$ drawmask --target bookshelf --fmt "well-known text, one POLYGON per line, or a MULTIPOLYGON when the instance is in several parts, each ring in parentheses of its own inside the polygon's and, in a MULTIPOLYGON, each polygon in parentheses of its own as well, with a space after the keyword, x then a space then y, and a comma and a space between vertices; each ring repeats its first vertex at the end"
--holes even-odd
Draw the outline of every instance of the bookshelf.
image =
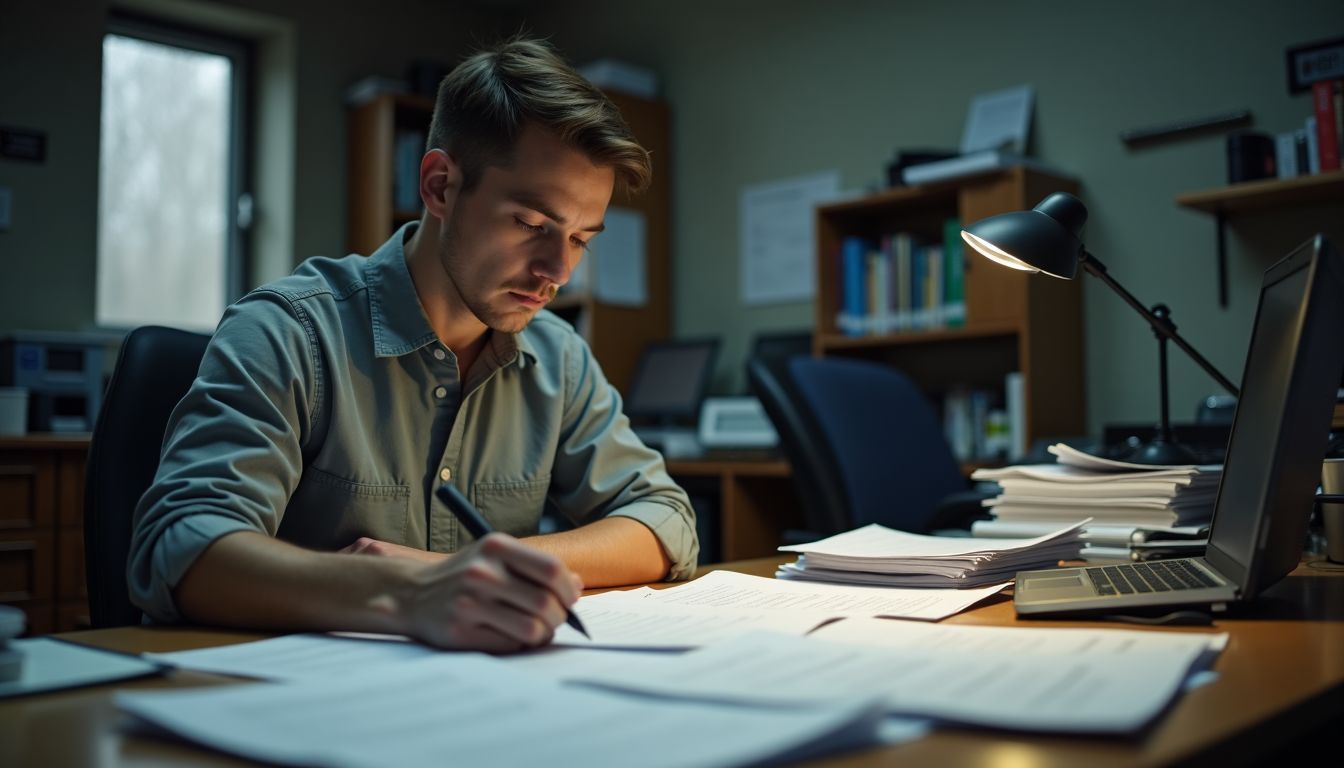
POLYGON ((816 235, 817 302, 814 323, 814 354, 864 358, 894 365, 912 378, 941 412, 944 395, 959 387, 1004 392, 1005 375, 1016 370, 1022 374, 1023 444, 1029 447, 1036 438, 1076 435, 1085 433, 1085 396, 1082 353, 1083 334, 1080 283, 1007 270, 963 250, 965 317, 963 326, 859 335, 844 334, 836 318, 842 308, 841 248, 845 237, 858 236, 876 241, 884 235, 903 230, 930 242, 943 243, 945 220, 955 217, 964 225, 995 214, 1031 208, 1052 191, 1078 192, 1076 180, 1019 166, 950 182, 894 189, 817 208, 816 235))
MULTIPOLYGON (((610 207, 637 211, 644 219, 646 303, 636 307, 603 301, 590 292, 561 294, 548 308, 574 325, 588 342, 609 380, 625 394, 644 344, 671 336, 669 197, 670 116, 667 104, 611 91, 607 95, 618 106, 639 142, 651 152, 654 178, 650 189, 634 199, 616 193, 610 207)), ((370 254, 402 224, 420 218, 419 206, 396 206, 398 138, 410 132, 427 133, 433 110, 433 99, 423 96, 385 92, 349 110, 347 248, 352 253, 370 254)))
POLYGON ((350 109, 348 117, 347 248, 352 253, 371 254, 402 224, 420 218, 419 206, 396 208, 394 190, 396 179, 396 144, 399 136, 409 132, 427 133, 433 110, 433 100, 424 96, 395 93, 381 93, 369 101, 350 109))

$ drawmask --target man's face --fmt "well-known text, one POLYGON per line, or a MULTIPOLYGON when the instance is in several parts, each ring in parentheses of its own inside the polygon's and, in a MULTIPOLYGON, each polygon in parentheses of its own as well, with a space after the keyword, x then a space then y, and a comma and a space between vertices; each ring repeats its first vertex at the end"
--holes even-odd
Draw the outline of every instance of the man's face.
POLYGON ((530 125, 521 134, 510 167, 487 166, 473 191, 457 196, 440 251, 440 259, 463 302, 488 328, 509 333, 520 331, 569 279, 572 271, 584 254, 589 240, 600 231, 614 185, 614 170, 594 165, 587 156, 542 129, 530 125))

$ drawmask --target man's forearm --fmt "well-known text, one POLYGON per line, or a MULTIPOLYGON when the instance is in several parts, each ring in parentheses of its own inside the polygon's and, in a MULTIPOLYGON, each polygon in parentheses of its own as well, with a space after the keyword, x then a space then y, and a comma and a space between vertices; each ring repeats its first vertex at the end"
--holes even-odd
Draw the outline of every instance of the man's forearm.
POLYGON ((582 579, 585 588, 620 586, 662 581, 668 574, 671 562, 658 539, 648 527, 633 518, 613 516, 571 530, 524 539, 523 543, 557 556, 582 579))
POLYGON ((236 532, 217 539, 201 554, 175 589, 174 596, 181 614, 194 623, 263 629, 309 630, 341 630, 395 633, 405 632, 395 611, 400 592, 407 590, 417 563, 400 558, 371 558, 310 551, 259 533, 236 532))

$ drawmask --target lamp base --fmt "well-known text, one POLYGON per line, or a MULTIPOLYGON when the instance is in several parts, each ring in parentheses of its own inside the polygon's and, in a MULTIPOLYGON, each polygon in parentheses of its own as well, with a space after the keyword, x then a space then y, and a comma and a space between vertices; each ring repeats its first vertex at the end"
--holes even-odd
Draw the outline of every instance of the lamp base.
POLYGON ((1133 449, 1123 460, 1133 463, 1151 465, 1183 465, 1198 464, 1198 458, 1191 450, 1179 444, 1159 439, 1155 439, 1133 449))

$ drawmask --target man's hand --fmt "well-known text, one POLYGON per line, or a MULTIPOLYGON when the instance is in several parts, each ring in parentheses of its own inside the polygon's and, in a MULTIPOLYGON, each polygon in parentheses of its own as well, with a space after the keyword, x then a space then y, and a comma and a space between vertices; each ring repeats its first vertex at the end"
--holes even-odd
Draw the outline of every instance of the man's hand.
POLYGON ((507 534, 493 533, 446 559, 440 559, 418 571, 409 590, 396 596, 394 611, 400 615, 409 635, 438 647, 510 652, 550 643, 556 626, 566 619, 566 608, 578 600, 583 583, 556 556, 530 548, 507 534))
POLYGON ((360 537, 353 543, 338 551, 345 554, 360 554, 382 556, 410 558, 424 562, 440 562, 450 556, 445 554, 427 551, 366 537, 360 537))

